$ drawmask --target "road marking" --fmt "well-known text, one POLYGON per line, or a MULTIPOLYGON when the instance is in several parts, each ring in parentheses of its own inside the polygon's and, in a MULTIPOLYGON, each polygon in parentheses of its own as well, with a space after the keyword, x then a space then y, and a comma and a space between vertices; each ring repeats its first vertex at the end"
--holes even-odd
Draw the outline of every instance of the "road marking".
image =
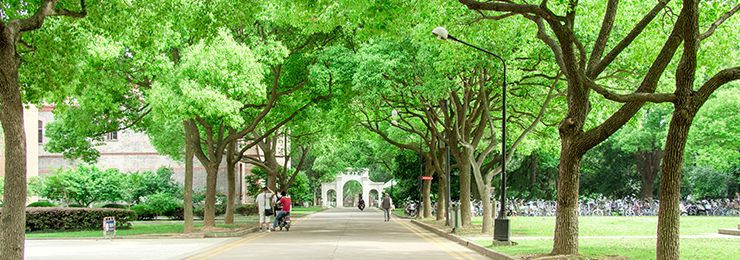
POLYGON ((396 222, 400 224, 419 236, 426 240, 435 246, 441 249, 450 255, 457 259, 465 259, 463 258, 472 259, 476 259, 469 255, 465 252, 461 251, 446 244, 435 237, 422 232, 418 229, 412 226, 411 224, 400 221, 393 219, 395 223, 396 222))
POLYGON ((188 258, 188 260, 195 259, 201 260, 210 258, 230 250, 236 247, 246 243, 258 239, 270 233, 264 233, 250 236, 228 244, 220 247, 198 255, 188 258))

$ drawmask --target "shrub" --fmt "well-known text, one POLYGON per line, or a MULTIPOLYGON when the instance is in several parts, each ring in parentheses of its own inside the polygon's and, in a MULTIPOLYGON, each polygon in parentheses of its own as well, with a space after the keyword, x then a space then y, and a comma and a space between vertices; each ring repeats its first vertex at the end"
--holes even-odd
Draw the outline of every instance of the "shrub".
POLYGON ((115 217, 116 221, 116 227, 128 227, 132 224, 129 222, 137 218, 136 212, 131 210, 119 209, 83 208, 36 207, 26 208, 26 231, 47 230, 102 230, 102 222, 104 217, 115 217))
POLYGON ((165 215, 165 213, 178 207, 179 203, 177 199, 173 196, 169 194, 161 192, 158 192, 154 194, 147 196, 146 201, 146 205, 150 206, 156 215, 165 215))
POLYGON ((235 208, 235 214, 246 215, 257 215, 258 213, 258 209, 257 205, 245 204, 244 205, 240 205, 235 208))
POLYGON ((48 201, 38 201, 33 203, 32 203, 26 206, 27 207, 57 207, 59 206, 53 203, 48 201))
POLYGON ((117 204, 104 204, 106 205, 102 205, 101 208, 114 208, 123 209, 127 209, 129 208, 125 205, 117 204))
POLYGON ((133 212, 134 210, 138 216, 137 220, 152 220, 156 218, 156 214, 155 214, 153 209, 150 206, 142 204, 138 204, 140 205, 135 205, 130 208, 133 212))
POLYGON ((70 204, 65 207, 72 208, 87 208, 87 206, 78 204, 70 204))
POLYGON ((178 206, 167 211, 164 215, 168 217, 169 219, 174 220, 183 220, 185 219, 184 214, 184 209, 183 205, 178 205, 178 206))
MULTIPOLYGON (((198 218, 203 219, 204 217, 204 205, 200 205, 193 210, 193 215, 198 218)), ((220 204, 216 205, 215 206, 215 215, 217 216, 225 214, 226 210, 226 205, 220 204)))

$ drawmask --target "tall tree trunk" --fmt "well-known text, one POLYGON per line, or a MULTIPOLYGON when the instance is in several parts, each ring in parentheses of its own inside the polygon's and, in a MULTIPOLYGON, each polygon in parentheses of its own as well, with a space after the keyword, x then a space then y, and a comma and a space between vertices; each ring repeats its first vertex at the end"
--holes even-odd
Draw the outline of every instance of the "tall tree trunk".
POLYGON ((462 222, 462 226, 467 226, 472 224, 471 207, 470 199, 471 193, 471 166, 467 159, 463 160, 458 161, 460 177, 460 206, 462 222))
POLYGON ((658 259, 679 259, 679 248, 680 188, 681 174, 683 163, 684 150, 691 121, 685 115, 681 115, 686 111, 681 109, 677 106, 673 115, 670 125, 666 142, 665 159, 663 163, 659 194, 660 202, 657 248, 656 253, 658 259))
POLYGON ((438 188, 437 205, 437 209, 436 220, 440 220, 445 219, 446 209, 446 177, 443 172, 443 174, 438 174, 439 178, 438 179, 438 188))
MULTIPOLYGON (((423 180, 423 211, 422 218, 431 218, 431 198, 430 194, 431 190, 431 180, 423 180)), ((433 176, 434 170, 432 164, 432 160, 425 160, 425 172, 424 176, 433 176)))
MULTIPOLYGON (((477 181, 475 177, 471 177, 471 183, 470 187, 472 198, 472 200, 482 200, 481 196, 481 192, 478 187, 479 187, 477 181)), ((473 167, 475 167, 474 164, 473 167)))
POLYGON ((284 187, 278 185, 279 163, 278 165, 276 157, 274 152, 269 152, 265 150, 265 160, 264 162, 267 167, 264 169, 267 175, 267 185, 274 191, 283 190, 284 187))
MULTIPOLYGON (((26 219, 25 207, 27 192, 26 187, 26 139, 24 130, 23 107, 21 95, 17 84, 18 72, 12 57, 15 53, 12 47, 6 46, 0 47, 0 69, 4 77, 1 81, 0 92, 0 120, 4 132, 5 148, 5 169, 4 198, 2 210, 2 220, 0 224, 0 254, 3 259, 13 259, 22 260, 24 256, 25 228, 26 219)), ((2 42, 0 46, 7 44, 2 42)))
POLYGON ((492 233, 493 224, 492 226, 493 212, 493 207, 491 202, 490 193, 490 182, 481 186, 484 186, 482 190, 483 192, 481 198, 483 209, 483 217, 481 233, 488 234, 492 233), (489 196, 485 196, 485 194, 489 194, 489 196))
POLYGON ((215 216, 215 209, 218 171, 219 163, 210 163, 206 165, 207 176, 206 181, 206 195, 204 209, 204 218, 203 227, 216 227, 215 216))
POLYGON ((663 149, 654 149, 650 151, 645 151, 639 150, 634 155, 636 165, 641 178, 641 186, 640 199, 653 199, 654 184, 660 170, 660 164, 663 154, 663 149))
POLYGON ((537 166, 537 154, 536 152, 532 152, 530 158, 530 184, 535 184, 537 179, 536 180, 537 166))
MULTIPOLYGON (((237 162, 234 157, 235 152, 236 148, 236 139, 228 144, 227 153, 227 183, 228 187, 226 211, 224 219, 224 224, 233 224, 234 222, 235 198, 236 194, 235 185, 236 187, 235 166, 237 162)), ((233 134, 235 131, 232 130, 228 133, 233 134)))
POLYGON ((185 166, 184 201, 184 233, 186 234, 194 232, 193 207, 192 197, 193 171, 194 150, 193 145, 195 141, 192 140, 191 129, 188 125, 190 121, 183 120, 185 135, 186 148, 185 153, 185 166))
POLYGON ((696 113, 704 101, 696 101, 703 99, 693 90, 696 75, 698 44, 698 18, 699 14, 698 1, 684 0, 680 17, 685 15, 686 22, 680 28, 683 41, 683 53, 676 69, 676 89, 674 93, 677 98, 674 104, 673 116, 669 125, 659 193, 661 202, 659 213, 658 232, 656 255, 658 260, 669 259, 679 259, 679 250, 680 186, 685 146, 691 124, 696 113))
POLYGON ((431 180, 424 180, 423 183, 423 209, 422 218, 431 218, 431 198, 430 194, 431 188, 431 180))
POLYGON ((557 197, 556 226, 554 236, 553 255, 566 255, 578 253, 578 235, 579 231, 578 226, 578 199, 580 162, 582 158, 582 153, 577 153, 574 148, 569 146, 572 137, 565 137, 561 135, 562 144, 559 169, 557 197))

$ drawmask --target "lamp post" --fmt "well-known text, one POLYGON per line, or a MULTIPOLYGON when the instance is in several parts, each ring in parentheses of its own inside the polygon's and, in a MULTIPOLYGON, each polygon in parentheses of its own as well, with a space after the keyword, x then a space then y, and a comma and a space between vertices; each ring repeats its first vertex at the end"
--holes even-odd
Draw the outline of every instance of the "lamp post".
POLYGON ((502 111, 502 157, 501 188, 501 204, 500 211, 497 218, 495 219, 494 234, 494 240, 499 241, 509 241, 510 233, 510 229, 509 220, 506 215, 506 145, 506 114, 507 100, 506 77, 506 65, 503 58, 495 54, 475 46, 462 41, 448 34, 447 30, 442 27, 437 27, 431 33, 439 38, 437 39, 444 40, 450 39, 456 41, 480 51, 484 52, 497 58, 502 62, 503 66, 502 104, 503 102, 502 111))

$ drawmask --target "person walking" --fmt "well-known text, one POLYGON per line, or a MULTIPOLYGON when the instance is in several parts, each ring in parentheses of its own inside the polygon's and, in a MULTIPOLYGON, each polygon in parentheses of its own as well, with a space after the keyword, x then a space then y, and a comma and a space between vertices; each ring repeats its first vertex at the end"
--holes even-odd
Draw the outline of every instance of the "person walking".
POLYGON ((385 222, 390 221, 390 212, 392 209, 393 205, 392 200, 389 195, 387 192, 384 197, 381 204, 381 208, 383 209, 384 213, 385 222))
POLYGON ((272 210, 271 203, 274 193, 267 187, 263 187, 262 193, 258 194, 255 203, 258 207, 259 217, 259 232, 262 232, 262 227, 264 223, 267 232, 270 232, 269 222, 270 224, 270 218, 273 214, 272 210))

